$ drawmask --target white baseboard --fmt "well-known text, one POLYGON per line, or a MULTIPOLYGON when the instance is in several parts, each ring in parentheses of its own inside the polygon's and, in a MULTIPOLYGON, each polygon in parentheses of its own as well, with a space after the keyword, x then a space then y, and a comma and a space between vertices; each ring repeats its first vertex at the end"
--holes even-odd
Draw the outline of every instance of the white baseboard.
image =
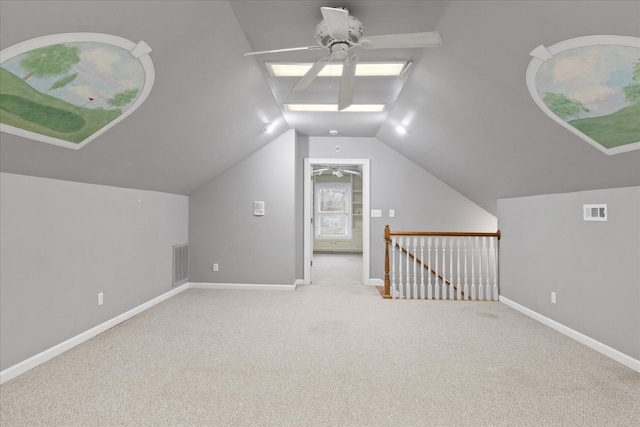
POLYGON ((370 286, 384 286, 384 281, 383 279, 375 278, 370 278, 369 283, 370 286))
POLYGON ((189 287, 192 289, 215 289, 238 290, 280 290, 295 291, 299 281, 297 280, 293 285, 275 284, 247 284, 225 283, 189 283, 189 287))
POLYGON ((45 362, 88 340, 105 331, 125 321, 142 312, 175 295, 189 288, 189 284, 185 284, 169 291, 122 314, 50 348, 10 367, 0 372, 0 385, 45 362))
POLYGON ((516 310, 540 322, 602 354, 640 373, 640 361, 581 333, 558 322, 553 320, 502 296, 499 296, 499 301, 516 310))

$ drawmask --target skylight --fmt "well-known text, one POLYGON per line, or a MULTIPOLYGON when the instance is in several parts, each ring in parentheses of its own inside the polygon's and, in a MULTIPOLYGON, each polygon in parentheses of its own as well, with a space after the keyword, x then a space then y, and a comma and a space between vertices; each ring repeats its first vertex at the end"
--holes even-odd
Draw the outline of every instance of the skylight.
MULTIPOLYGON (((284 104, 286 111, 295 112, 338 112, 338 104, 284 104)), ((385 104, 354 104, 341 111, 348 112, 380 112, 384 110, 385 104)))
MULTIPOLYGON (((398 76, 402 74, 411 63, 403 60, 402 62, 368 63, 358 63, 356 67, 356 76, 398 76)), ((312 67, 313 63, 266 63, 271 75, 275 77, 298 77, 302 76, 312 67)), ((331 76, 341 76, 343 63, 333 63, 327 64, 318 75, 324 77, 331 76)))

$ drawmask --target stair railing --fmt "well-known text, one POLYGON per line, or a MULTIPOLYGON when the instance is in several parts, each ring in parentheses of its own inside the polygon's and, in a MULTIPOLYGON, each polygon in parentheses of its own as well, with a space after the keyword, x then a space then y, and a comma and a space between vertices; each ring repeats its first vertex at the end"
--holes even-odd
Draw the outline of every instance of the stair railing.
POLYGON ((416 232, 392 231, 385 225, 385 259, 384 298, 409 299, 487 300, 498 300, 499 293, 498 280, 498 242, 501 235, 499 230, 493 233, 455 232, 416 232))

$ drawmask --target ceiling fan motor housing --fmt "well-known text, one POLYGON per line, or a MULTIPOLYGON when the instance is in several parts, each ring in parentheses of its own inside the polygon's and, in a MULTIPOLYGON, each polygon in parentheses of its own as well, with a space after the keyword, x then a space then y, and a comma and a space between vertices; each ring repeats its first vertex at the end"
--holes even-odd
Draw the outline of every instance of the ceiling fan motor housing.
MULTIPOLYGON (((340 40, 333 38, 329 33, 329 29, 324 19, 317 25, 315 34, 316 40, 321 47, 330 48, 335 43, 346 41, 349 45, 355 45, 362 37, 364 32, 363 23, 355 17, 349 14, 348 17, 348 40, 340 40)), ((348 12, 350 11, 345 8, 341 8, 348 12)))

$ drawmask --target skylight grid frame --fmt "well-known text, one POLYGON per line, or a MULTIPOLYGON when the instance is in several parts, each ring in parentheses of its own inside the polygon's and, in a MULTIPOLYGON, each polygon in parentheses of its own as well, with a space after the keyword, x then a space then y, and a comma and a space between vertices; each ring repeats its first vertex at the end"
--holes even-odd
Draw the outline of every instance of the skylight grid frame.
MULTIPOLYGON (((399 77, 404 75, 411 65, 413 61, 385 61, 383 62, 359 62, 356 67, 356 77, 399 77)), ((302 77, 313 65, 313 63, 307 62, 267 62, 264 64, 272 77, 302 77)), ((338 77, 342 75, 342 70, 343 64, 340 62, 332 62, 324 66, 322 71, 318 74, 318 77, 338 77)))
POLYGON ((375 112, 384 112, 386 105, 384 104, 353 104, 347 108, 339 111, 337 104, 303 104, 285 103, 283 105, 286 112, 345 112, 351 113, 364 112, 368 113, 375 112))

